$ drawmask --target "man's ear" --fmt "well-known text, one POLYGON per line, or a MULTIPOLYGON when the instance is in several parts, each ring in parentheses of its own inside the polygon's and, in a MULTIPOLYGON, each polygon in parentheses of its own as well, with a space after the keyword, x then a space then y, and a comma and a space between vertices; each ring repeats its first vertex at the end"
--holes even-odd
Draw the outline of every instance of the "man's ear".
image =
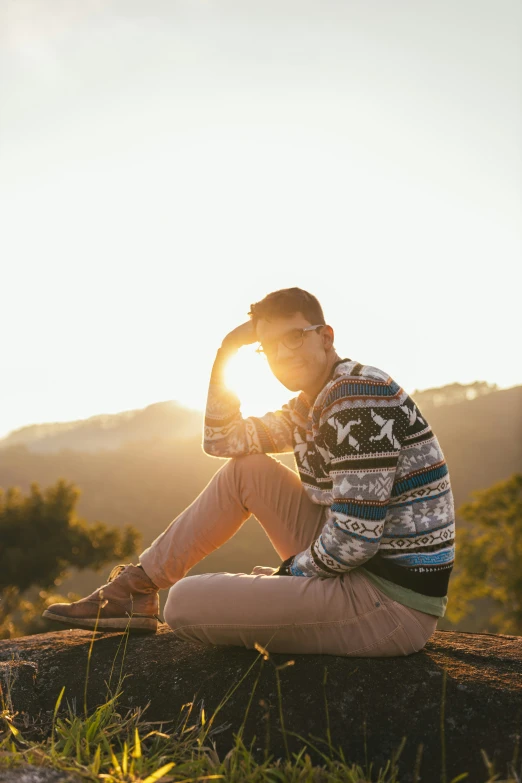
POLYGON ((331 326, 325 325, 321 332, 324 347, 328 350, 328 349, 332 348, 334 340, 334 332, 331 326))

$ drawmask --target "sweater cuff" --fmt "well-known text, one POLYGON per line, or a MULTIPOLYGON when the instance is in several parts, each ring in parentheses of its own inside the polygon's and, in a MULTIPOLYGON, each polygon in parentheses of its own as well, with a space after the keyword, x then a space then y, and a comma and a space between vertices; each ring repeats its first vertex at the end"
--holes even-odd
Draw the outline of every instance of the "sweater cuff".
POLYGON ((275 571, 273 575, 278 575, 291 576, 292 574, 290 570, 291 565, 293 564, 293 560, 294 556, 291 557, 282 562, 277 571, 275 571))

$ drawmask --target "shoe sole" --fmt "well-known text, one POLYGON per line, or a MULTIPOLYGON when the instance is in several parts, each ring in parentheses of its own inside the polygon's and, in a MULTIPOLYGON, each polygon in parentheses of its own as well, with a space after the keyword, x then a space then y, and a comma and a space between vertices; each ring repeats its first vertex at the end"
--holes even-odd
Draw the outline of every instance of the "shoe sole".
POLYGON ((157 620, 153 618, 143 618, 135 616, 131 618, 113 618, 107 619, 103 618, 95 619, 84 618, 80 619, 59 615, 46 610, 42 613, 42 617, 66 624, 89 630, 94 629, 102 631, 109 631, 113 630, 120 631, 128 631, 138 632, 153 633, 157 631, 157 620))

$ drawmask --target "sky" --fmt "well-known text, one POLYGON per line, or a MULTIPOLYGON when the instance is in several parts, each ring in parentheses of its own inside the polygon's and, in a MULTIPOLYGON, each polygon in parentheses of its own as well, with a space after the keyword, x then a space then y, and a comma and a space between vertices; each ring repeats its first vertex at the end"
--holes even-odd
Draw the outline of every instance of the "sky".
MULTIPOLYGON (((520 286, 522 178, 522 5, 512 0, 198 0, 4 0, 0 5, 0 436, 23 425, 117 412, 171 399, 193 408, 204 407, 211 365, 224 335, 246 319, 250 304, 282 287, 299 286, 316 294, 334 331, 337 353, 386 370, 407 390, 483 380, 505 387, 522 383, 520 286)), ((273 409, 294 396, 271 377, 264 359, 245 347, 233 361, 229 377, 248 415, 273 409)))

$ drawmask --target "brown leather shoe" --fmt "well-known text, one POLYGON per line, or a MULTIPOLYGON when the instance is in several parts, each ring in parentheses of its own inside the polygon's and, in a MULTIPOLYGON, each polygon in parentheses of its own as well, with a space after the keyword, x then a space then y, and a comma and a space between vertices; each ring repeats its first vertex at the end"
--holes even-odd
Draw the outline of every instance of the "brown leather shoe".
POLYGON ((70 604, 62 603, 51 604, 42 614, 43 617, 77 627, 102 631, 127 630, 141 632, 156 632, 159 618, 159 589, 150 579, 140 566, 119 564, 113 568, 108 578, 107 583, 88 596, 70 604))

